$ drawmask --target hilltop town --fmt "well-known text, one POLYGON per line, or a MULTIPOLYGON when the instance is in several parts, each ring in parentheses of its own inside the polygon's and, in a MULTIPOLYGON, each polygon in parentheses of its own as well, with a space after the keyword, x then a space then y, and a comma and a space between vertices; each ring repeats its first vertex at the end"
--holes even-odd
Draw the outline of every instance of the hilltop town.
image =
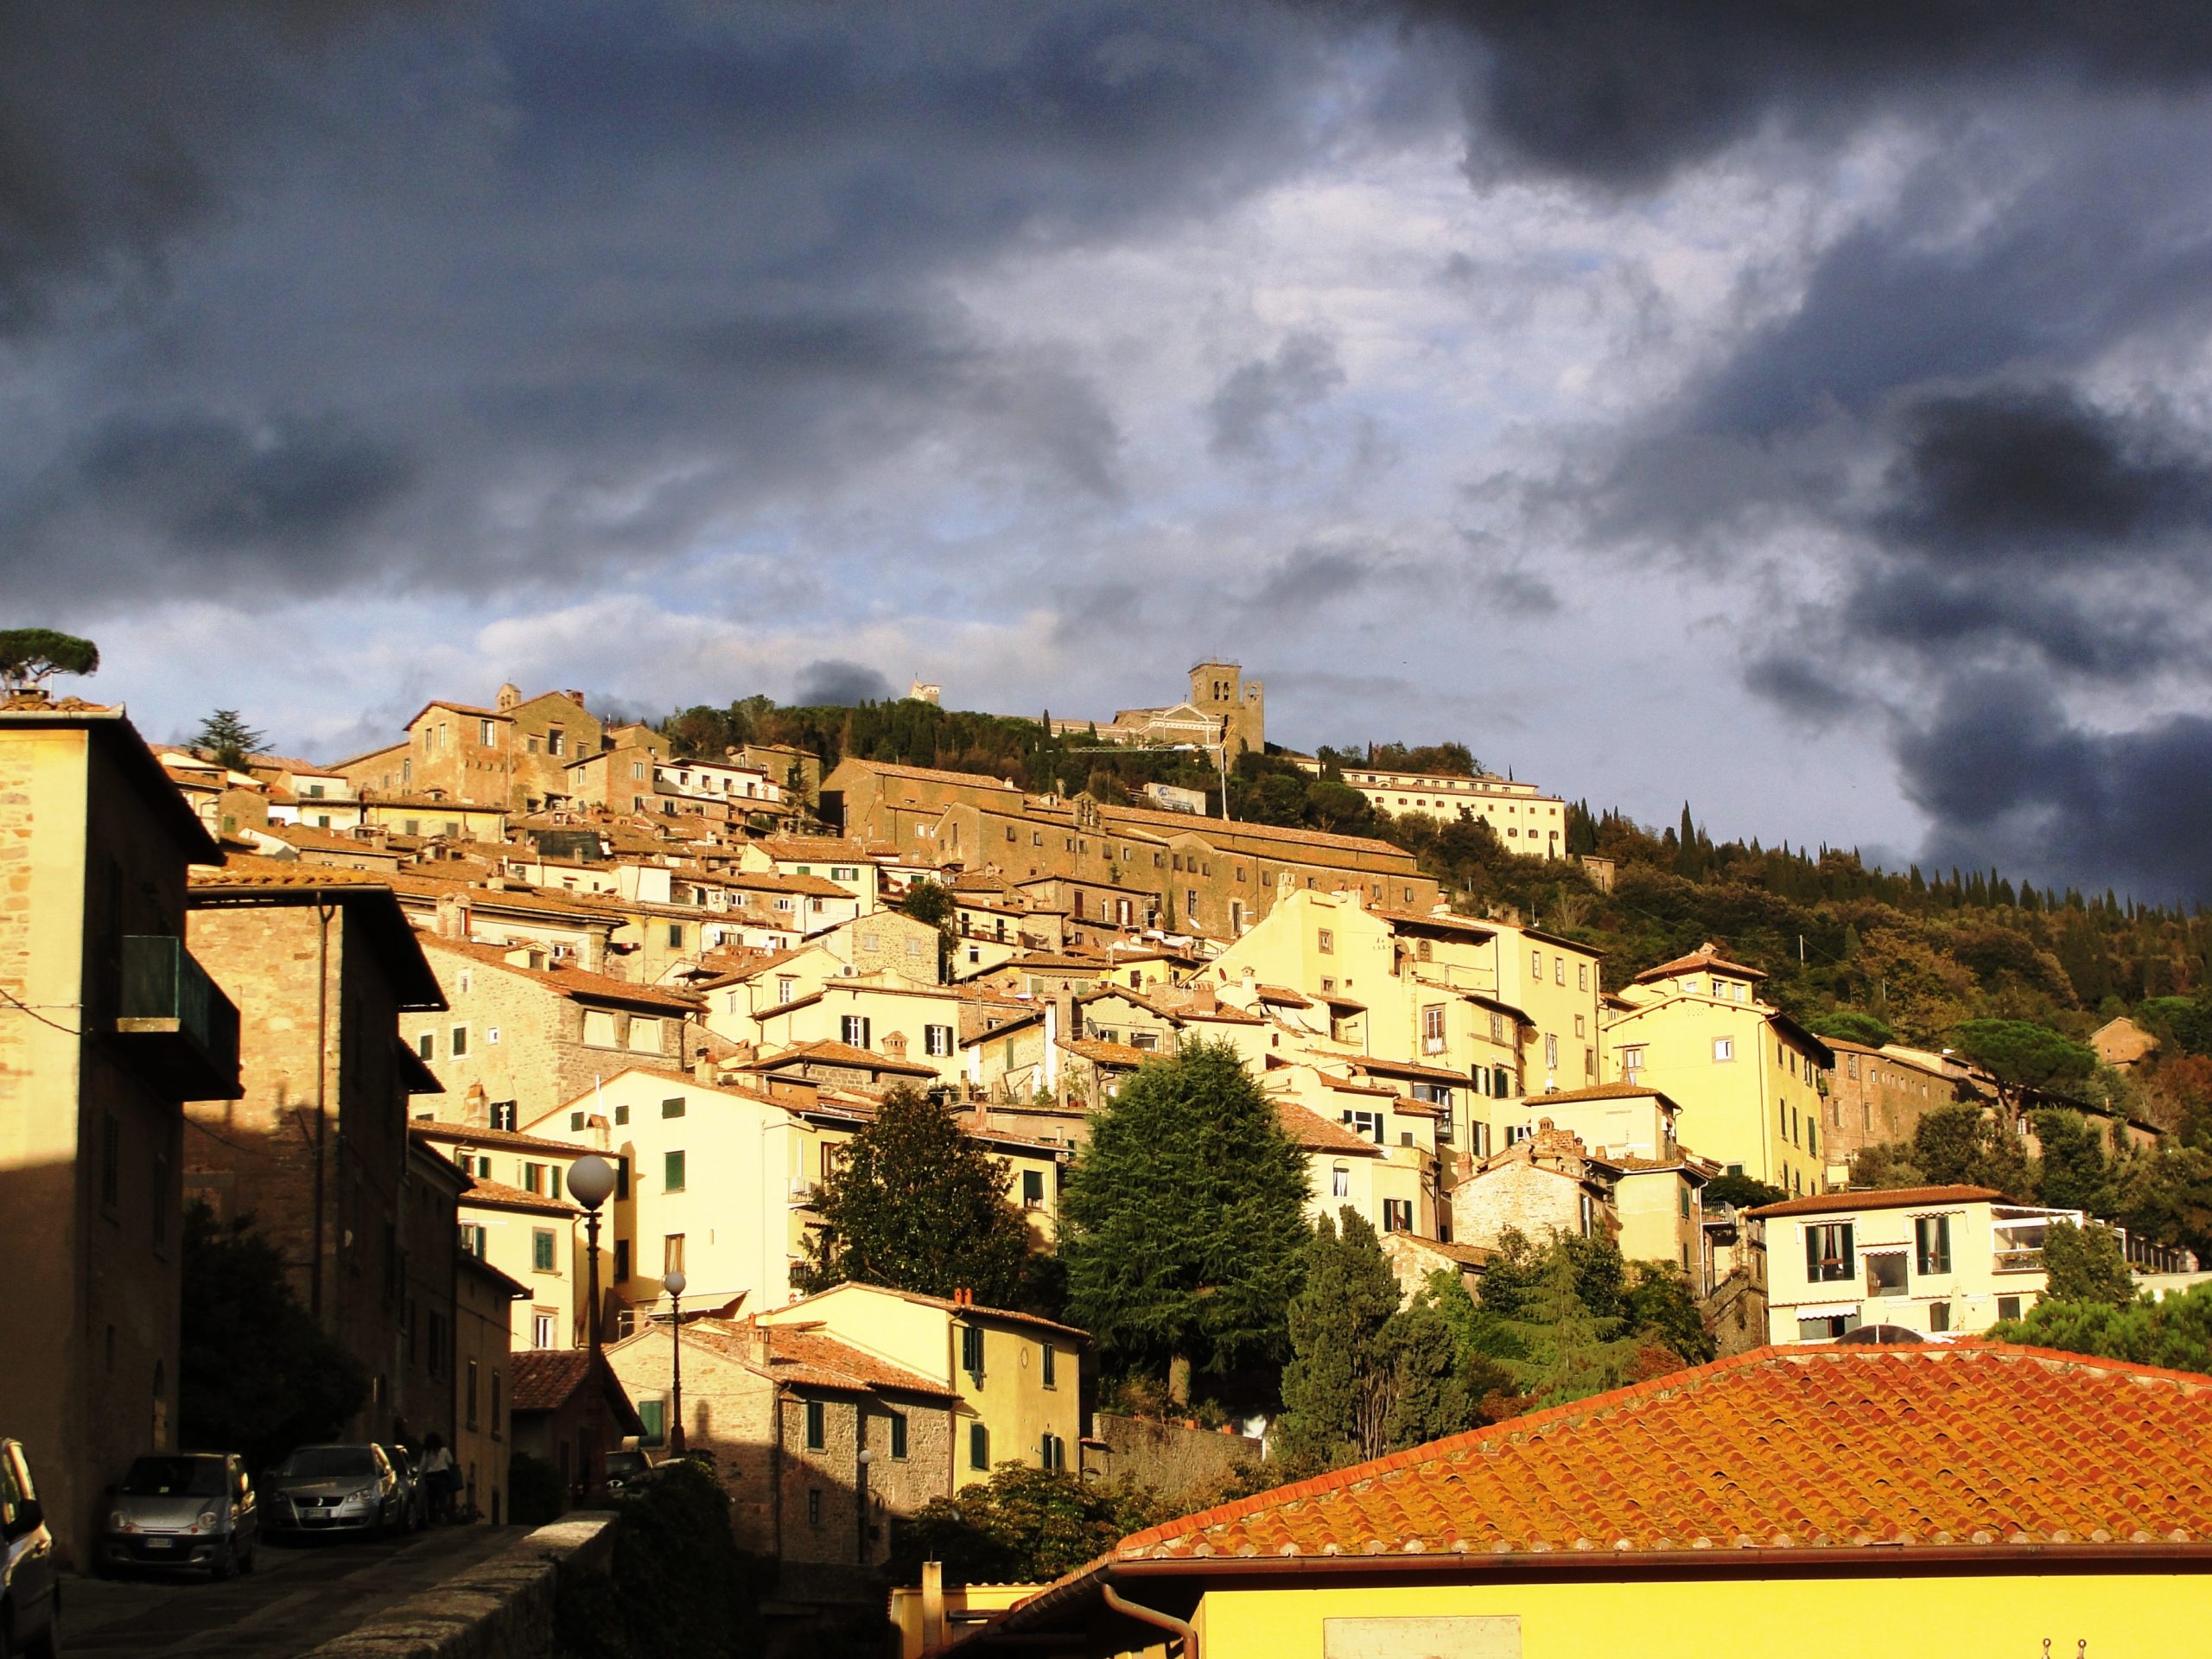
MULTIPOLYGON (((219 744, 149 744, 121 710, 25 683, 0 709, 1 1079, 14 1106, 0 1237, 24 1310, 0 1405, 39 1463, 60 1547, 86 1557, 116 1470, 188 1432, 180 1258, 194 1237, 265 1239, 297 1304, 365 1386, 320 1433, 374 1441, 438 1433, 453 1448, 466 1508, 496 1526, 553 1504, 602 1490, 610 1452, 711 1453, 741 1548, 775 1561, 793 1618, 848 1604, 902 1568, 904 1538, 1007 1465, 1139 1482, 1192 1505, 1703 1365, 1859 1341, 1944 1345, 2029 1319, 2087 1250, 2132 1292, 2195 1284, 2202 1072, 2197 922, 1972 880, 1886 876, 1849 860, 1714 843, 1688 819, 1662 836, 1477 764, 1463 747, 1299 754, 1268 741, 1263 687, 1232 662, 1202 662, 1177 701, 1093 719, 948 715, 935 684, 874 710, 690 709, 657 724, 607 722, 567 690, 431 701, 372 752, 315 761, 219 744), (1459 1394, 1399 1431, 1323 1419, 1310 1322, 1351 1303, 1275 1301, 1274 1334, 1172 1357, 1085 1314, 1102 1253, 1105 1127, 1210 1066, 1240 1079, 1293 1172, 1289 1211, 1308 1249, 1389 1291, 1352 1349, 1430 1316, 1459 1394), (859 1188, 895 1159, 918 1102, 988 1177, 1018 1246, 1002 1287, 907 1282, 858 1264, 859 1188), (897 759, 899 730, 927 732, 929 765, 897 759), (1910 930, 1948 906, 1944 953, 1910 930)), ((1165 1526, 1142 1548, 1176 1555, 1189 1540, 1165 1526)))

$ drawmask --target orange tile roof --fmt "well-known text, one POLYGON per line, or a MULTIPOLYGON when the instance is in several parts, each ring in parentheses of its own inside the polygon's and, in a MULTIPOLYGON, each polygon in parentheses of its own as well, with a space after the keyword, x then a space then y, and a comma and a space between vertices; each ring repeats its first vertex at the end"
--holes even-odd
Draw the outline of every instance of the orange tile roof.
POLYGON ((1523 1103, 1533 1109, 1548 1103, 1557 1102, 1573 1103, 1630 1098, 1655 1098, 1679 1109, 1678 1103, 1662 1091, 1649 1086, 1623 1082, 1595 1085, 1574 1090, 1560 1090, 1526 1096, 1523 1103))
POLYGON ((1916 1187, 1837 1192, 1784 1200, 1747 1211, 1755 1217, 1783 1217, 1834 1213, 1847 1211, 1887 1209, 1986 1202, 2010 1204, 2014 1202, 2001 1192, 1977 1185, 1953 1185, 1916 1187))
POLYGON ((813 1063, 852 1069, 931 1077, 938 1076, 937 1068, 893 1058, 832 1040, 824 1039, 804 1043, 739 1065, 736 1070, 766 1071, 798 1064, 813 1063))
POLYGON ((1633 982, 1640 983, 1650 980, 1713 969, 1756 979, 1763 979, 1767 976, 1762 970, 1733 962, 1719 955, 1714 947, 1708 943, 1692 953, 1648 969, 1636 976, 1633 982))
POLYGON ((418 940, 426 951, 441 951, 467 957, 480 963, 544 984, 563 995, 652 1006, 683 1014, 697 1014, 702 1007, 698 998, 566 966, 535 968, 506 960, 510 953, 531 948, 524 944, 492 945, 444 938, 418 931, 418 940))
POLYGON ((1192 1515, 1122 1539, 1110 1558, 1122 1560, 1389 1554, 1621 1553, 1758 1548, 1834 1554, 1878 1546, 2111 1545, 2212 1541, 2212 1484, 2203 1468, 2212 1441, 2212 1378, 2043 1350, 1972 1343, 1946 1346, 1769 1348, 1505 1422, 1192 1515))
POLYGON ((1235 836, 1335 849, 1382 855, 1394 864, 1405 866, 1403 872, 1393 871, 1392 874, 1414 875, 1413 855, 1389 842, 1374 838, 1338 835, 1282 826, 1103 804, 1098 808, 1102 825, 1151 824, 1169 831, 1219 839, 1235 836))
POLYGON ((410 1123, 410 1133, 419 1141, 462 1147, 476 1147, 543 1151, 581 1156, 593 1149, 587 1147, 539 1137, 519 1132, 441 1122, 410 1123))
POLYGON ((564 1198, 553 1198, 482 1177, 475 1177, 460 1196, 461 1205, 524 1211, 538 1213, 573 1216, 582 1213, 578 1206, 564 1198))
POLYGON ((1007 782, 988 775, 912 766, 847 757, 843 764, 880 775, 982 788, 1001 792, 1019 792, 1007 782))
POLYGON ((1148 1052, 1123 1043, 1086 1038, 1061 1040, 1058 1045, 1062 1049, 1095 1064, 1134 1068, 1161 1057, 1156 1052, 1148 1052))
POLYGON ((1282 1126, 1302 1149, 1311 1151, 1382 1157, 1382 1150, 1370 1141, 1292 1101, 1281 1100, 1275 1103, 1282 1126))

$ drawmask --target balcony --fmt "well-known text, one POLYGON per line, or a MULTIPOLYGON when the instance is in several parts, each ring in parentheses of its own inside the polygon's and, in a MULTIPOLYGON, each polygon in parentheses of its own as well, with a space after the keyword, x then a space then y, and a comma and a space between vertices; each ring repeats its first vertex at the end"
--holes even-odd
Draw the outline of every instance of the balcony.
POLYGON ((242 1094, 238 1076, 239 1018, 237 1008, 175 937, 133 934, 122 939, 121 971, 114 1030, 127 1058, 149 1084, 166 1097, 181 1101, 234 1099, 242 1094))
POLYGON ((2043 1271, 2044 1265, 2044 1251, 2039 1248, 2012 1248, 1995 1250, 1993 1256, 1993 1270, 1999 1274, 2028 1273, 2043 1271))

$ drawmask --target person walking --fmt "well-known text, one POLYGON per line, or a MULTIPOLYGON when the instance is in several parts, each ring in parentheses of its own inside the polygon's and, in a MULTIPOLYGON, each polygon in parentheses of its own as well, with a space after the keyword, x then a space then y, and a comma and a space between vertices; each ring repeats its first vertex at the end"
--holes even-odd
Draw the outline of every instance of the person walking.
POLYGON ((423 1465, 423 1478, 429 1484, 433 1519, 448 1522, 453 1518, 453 1499, 459 1484, 459 1473, 454 1457, 439 1433, 434 1431, 425 1437, 423 1465))

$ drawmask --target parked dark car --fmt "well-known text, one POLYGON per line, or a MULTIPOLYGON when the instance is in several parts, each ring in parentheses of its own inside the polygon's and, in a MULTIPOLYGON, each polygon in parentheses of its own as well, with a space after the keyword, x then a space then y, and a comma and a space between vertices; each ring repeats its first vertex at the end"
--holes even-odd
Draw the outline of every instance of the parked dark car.
POLYGON ((297 1448, 265 1476, 261 1485, 262 1526, 271 1534, 321 1534, 346 1532, 380 1535, 396 1529, 402 1524, 402 1498, 398 1476, 384 1452, 372 1443, 308 1446, 297 1448))
POLYGON ((429 1518, 429 1497, 417 1455, 398 1443, 377 1443, 398 1477, 402 1496, 401 1531, 412 1532, 428 1526, 429 1518))
POLYGON ((605 1460, 605 1488, 611 1495, 632 1491, 650 1479, 657 1467, 644 1451, 632 1448, 624 1448, 607 1452, 605 1460))
POLYGON ((104 1572, 124 1568, 204 1572, 216 1580, 253 1570, 258 1536, 257 1498, 242 1458, 232 1453, 147 1454, 136 1459, 122 1482, 107 1489, 108 1514, 95 1548, 95 1569, 104 1572))
POLYGON ((0 1439, 0 1656, 53 1659, 59 1653, 60 1605, 54 1546, 22 1445, 14 1440, 0 1439))

